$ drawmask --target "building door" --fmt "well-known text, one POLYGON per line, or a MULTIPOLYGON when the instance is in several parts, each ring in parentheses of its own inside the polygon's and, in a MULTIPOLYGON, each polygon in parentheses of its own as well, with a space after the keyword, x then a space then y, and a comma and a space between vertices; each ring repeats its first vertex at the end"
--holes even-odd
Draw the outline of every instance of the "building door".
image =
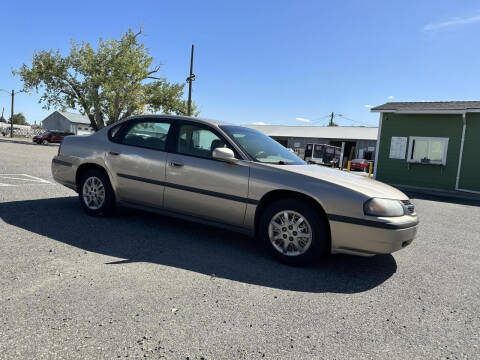
POLYGON ((480 154, 478 141, 480 138, 480 115, 468 114, 466 122, 466 130, 465 134, 461 168, 459 183, 459 189, 471 191, 480 192, 480 154))
POLYGON ((371 151, 364 151, 364 155, 363 158, 367 160, 372 160, 374 159, 373 154, 373 152, 371 151))

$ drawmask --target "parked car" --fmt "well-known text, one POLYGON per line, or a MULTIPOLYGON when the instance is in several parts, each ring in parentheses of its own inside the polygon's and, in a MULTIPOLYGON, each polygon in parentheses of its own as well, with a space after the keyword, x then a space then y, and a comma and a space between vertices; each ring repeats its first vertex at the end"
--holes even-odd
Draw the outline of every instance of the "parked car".
POLYGON ((80 203, 87 214, 95 216, 111 215, 116 205, 124 205, 236 230, 254 236, 263 242, 269 251, 283 262, 297 264, 308 262, 328 253, 341 253, 368 255, 394 252, 410 244, 416 236, 418 221, 414 206, 405 194, 386 184, 334 169, 308 164, 274 140, 258 131, 245 127, 186 117, 149 115, 130 118, 106 127, 90 136, 70 136, 65 138, 52 162, 52 173, 56 181, 78 192, 80 203))
POLYGON ((350 170, 368 171, 368 168, 370 163, 368 160, 364 159, 353 159, 351 162, 350 170))
POLYGON ((64 131, 47 131, 39 135, 34 136, 32 140, 36 143, 39 144, 47 145, 50 143, 61 143, 64 139, 67 136, 74 135, 73 133, 64 131))

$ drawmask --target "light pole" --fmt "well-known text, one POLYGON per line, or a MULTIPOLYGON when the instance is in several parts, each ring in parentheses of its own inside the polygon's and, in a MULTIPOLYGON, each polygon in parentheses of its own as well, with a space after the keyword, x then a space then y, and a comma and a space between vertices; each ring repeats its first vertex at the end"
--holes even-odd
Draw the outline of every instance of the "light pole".
POLYGON ((0 89, 0 91, 7 92, 5 93, 11 94, 11 112, 10 125, 11 123, 10 130, 10 137, 13 138, 13 125, 14 107, 14 98, 15 94, 22 93, 20 92, 25 92, 29 93, 28 91, 24 90, 20 90, 16 92, 12 89, 11 92, 7 90, 3 89, 0 89))

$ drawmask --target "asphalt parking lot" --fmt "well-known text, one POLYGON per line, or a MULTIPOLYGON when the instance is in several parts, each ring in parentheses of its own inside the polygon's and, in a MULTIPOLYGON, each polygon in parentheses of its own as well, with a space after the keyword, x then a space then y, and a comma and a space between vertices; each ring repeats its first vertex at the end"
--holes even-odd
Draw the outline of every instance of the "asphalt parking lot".
POLYGON ((0 139, 0 359, 166 358, 171 359, 344 359, 348 358, 433 359, 479 358, 480 324, 480 204, 474 202, 448 201, 438 199, 412 198, 422 219, 418 235, 411 246, 394 254, 374 257, 332 256, 324 263, 304 268, 283 266, 265 255, 255 241, 239 234, 129 209, 122 209, 112 218, 93 218, 82 213, 75 192, 54 183, 50 173, 50 162, 57 150, 56 145, 43 146, 0 139))

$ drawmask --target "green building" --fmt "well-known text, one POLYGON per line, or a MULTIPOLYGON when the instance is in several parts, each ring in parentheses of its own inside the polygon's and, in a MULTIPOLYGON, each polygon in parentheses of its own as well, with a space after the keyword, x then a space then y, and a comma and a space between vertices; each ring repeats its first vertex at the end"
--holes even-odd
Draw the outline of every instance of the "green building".
POLYGON ((374 112, 380 112, 380 117, 374 173, 375 178, 381 181, 392 184, 423 188, 480 193, 480 101, 455 101, 453 102, 391 102, 370 109, 374 112))

